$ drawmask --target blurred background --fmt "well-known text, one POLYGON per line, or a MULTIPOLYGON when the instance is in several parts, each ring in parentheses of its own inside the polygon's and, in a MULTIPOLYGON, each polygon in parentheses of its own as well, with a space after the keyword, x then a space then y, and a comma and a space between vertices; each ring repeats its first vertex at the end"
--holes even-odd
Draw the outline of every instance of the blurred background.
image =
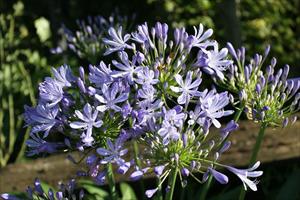
MULTIPOLYGON (((100 15, 107 18, 113 14, 128 17, 126 23, 129 30, 136 25, 147 21, 151 26, 157 21, 168 23, 171 27, 186 26, 192 32, 192 26, 202 23, 207 28, 213 28, 214 32, 213 37, 224 47, 229 40, 236 47, 245 46, 248 51, 247 55, 251 56, 258 52, 262 53, 267 44, 271 44, 271 55, 277 58, 280 67, 287 63, 291 66, 292 76, 296 77, 300 75, 300 0, 265 0, 261 1, 245 0, 117 0, 103 1, 89 0, 0 0, 0 59, 1 63, 0 70, 0 170, 9 164, 27 161, 24 155, 25 149, 24 142, 28 136, 29 130, 24 125, 22 117, 24 104, 34 105, 39 81, 49 74, 52 66, 57 67, 65 63, 75 68, 79 66, 87 66, 91 61, 71 51, 67 51, 63 54, 53 54, 53 48, 66 45, 64 34, 63 25, 74 32, 77 28, 76 19, 85 20, 90 16, 100 15)), ((272 199, 288 192, 298 194, 296 187, 299 183, 298 179, 291 179, 291 177, 299 177, 299 159, 294 159, 283 162, 273 163, 265 166, 266 172, 266 177, 258 197, 272 199), (276 195, 271 192, 284 190, 280 194, 276 195), (292 181, 287 183, 287 179, 292 181)), ((100 57, 92 61, 94 65, 99 62, 100 57)), ((196 186, 192 186, 193 190, 197 190, 196 186)))

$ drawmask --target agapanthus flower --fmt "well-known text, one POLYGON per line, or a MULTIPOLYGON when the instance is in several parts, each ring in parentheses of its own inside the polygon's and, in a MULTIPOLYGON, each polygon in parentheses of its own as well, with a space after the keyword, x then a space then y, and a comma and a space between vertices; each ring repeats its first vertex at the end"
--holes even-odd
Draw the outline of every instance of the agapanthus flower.
POLYGON ((149 85, 153 85, 159 82, 157 78, 155 77, 155 73, 154 71, 149 69, 149 67, 143 67, 141 71, 140 69, 137 74, 137 78, 136 78, 135 82, 142 85, 144 84, 149 85))
POLYGON ((156 92, 155 88, 151 85, 146 85, 148 84, 144 85, 143 84, 142 88, 137 91, 137 97, 140 98, 141 101, 140 102, 141 104, 145 104, 153 102, 156 98, 156 92))
MULTIPOLYGON (((76 186, 75 179, 71 179, 66 185, 62 184, 59 185, 59 189, 56 193, 52 188, 47 189, 49 190, 47 191, 43 188, 39 179, 35 179, 34 186, 35 187, 31 187, 29 186, 26 191, 27 195, 27 196, 25 200, 33 200, 37 198, 41 200, 79 200, 83 199, 84 195, 84 191, 82 190, 81 190, 77 192, 76 190, 76 186)), ((0 195, 1 198, 5 200, 21 200, 19 197, 6 193, 0 195)), ((22 200, 23 200, 25 199, 23 197, 22 200)))
POLYGON ((220 122, 216 119, 226 116, 230 115, 235 111, 231 110, 228 110, 224 111, 224 107, 228 105, 230 103, 229 101, 229 97, 227 92, 225 92, 218 94, 215 90, 211 90, 211 91, 206 90, 201 93, 200 99, 199 97, 200 105, 200 106, 203 112, 205 112, 205 116, 213 123, 215 127, 220 128, 221 126, 220 122))
POLYGON ((75 110, 75 114, 81 121, 75 121, 70 123, 70 127, 74 129, 82 129, 87 131, 81 135, 82 141, 82 142, 88 146, 90 146, 94 140, 93 136, 92 138, 92 133, 93 127, 98 128, 102 127, 103 121, 96 118, 98 118, 98 110, 93 111, 93 110, 92 106, 88 103, 84 106, 83 111, 83 112, 78 111, 80 110, 75 110))
POLYGON ((204 28, 202 24, 200 24, 198 28, 198 30, 194 25, 194 35, 192 35, 187 38, 188 44, 191 47, 196 47, 204 49, 208 46, 210 46, 214 44, 214 42, 208 41, 206 40, 213 35, 213 30, 211 29, 209 29, 204 32, 204 28))
POLYGON ((112 71, 110 65, 107 66, 102 60, 99 65, 100 66, 94 66, 90 65, 89 68, 89 78, 90 82, 95 84, 100 87, 101 87, 102 84, 106 83, 110 83, 113 81, 113 77, 111 77, 110 73, 111 75, 112 71))
POLYGON ((117 30, 113 27, 108 28, 108 32, 109 38, 103 38, 103 42, 110 47, 105 51, 104 55, 107 55, 117 51, 121 51, 125 49, 126 48, 133 48, 133 47, 126 43, 130 38, 130 34, 125 34, 123 37, 122 32, 122 26, 119 26, 117 30))
POLYGON ((60 43, 58 47, 51 49, 51 53, 58 54, 64 53, 68 49, 74 52, 78 57, 87 59, 89 61, 93 64, 97 63, 99 58, 101 58, 105 49, 105 45, 103 41, 104 38, 109 36, 108 31, 111 27, 117 28, 122 25, 124 29, 129 30, 131 22, 134 17, 133 16, 129 23, 129 18, 125 16, 120 16, 117 12, 106 18, 102 16, 88 17, 87 20, 76 20, 77 26, 75 30, 68 29, 64 24, 62 27, 62 32, 63 39, 60 43))
POLYGON ((25 106, 25 109, 24 118, 27 125, 32 127, 31 132, 33 133, 44 132, 44 137, 46 137, 49 133, 49 132, 53 127, 59 123, 59 120, 56 119, 59 109, 55 107, 50 108, 44 105, 40 104, 38 104, 35 108, 31 107, 25 106))
POLYGON ((193 96, 199 96, 200 94, 199 90, 198 92, 198 87, 202 81, 200 77, 199 77, 195 80, 192 82, 193 71, 188 71, 186 77, 186 78, 183 82, 183 79, 181 75, 177 74, 174 77, 177 83, 180 87, 172 86, 170 87, 172 91, 173 91, 177 93, 181 93, 177 100, 179 104, 184 104, 188 103, 193 96))
POLYGON ((244 188, 246 191, 248 186, 251 190, 255 191, 257 190, 257 186, 258 181, 251 181, 248 177, 252 178, 256 178, 262 175, 264 173, 261 171, 253 171, 255 170, 259 167, 260 163, 258 160, 252 167, 251 167, 247 169, 238 169, 230 166, 226 166, 227 169, 239 177, 243 183, 244 188))
POLYGON ((125 148, 123 148, 123 142, 121 138, 118 138, 114 145, 110 139, 107 139, 106 145, 107 143, 107 148, 103 148, 101 147, 97 149, 97 153, 101 156, 103 156, 103 159, 100 160, 100 163, 103 164, 112 163, 116 163, 119 167, 119 171, 123 170, 121 171, 124 173, 128 170, 130 166, 130 162, 124 162, 126 161, 122 158, 126 153, 127 155, 128 150, 125 148))
MULTIPOLYGON (((218 93, 214 90, 200 90, 201 76, 204 66, 196 67, 194 61, 208 59, 205 64, 213 69, 215 74, 214 79, 221 77, 229 62, 226 57, 226 50, 219 51, 215 41, 209 39, 212 33, 211 29, 206 31, 201 24, 194 34, 190 34, 183 28, 175 29, 172 36, 169 25, 158 22, 152 28, 146 24, 139 25, 133 33, 122 33, 121 29, 110 29, 110 37, 104 41, 107 45, 107 54, 111 52, 112 61, 105 64, 101 62, 99 67, 89 66, 89 78, 86 80, 83 68, 79 68, 79 77, 75 77, 77 82, 71 82, 71 87, 62 86, 63 99, 66 97, 74 103, 66 109, 58 102, 52 109, 58 107, 59 115, 54 118, 61 123, 59 133, 70 142, 65 143, 67 148, 80 150, 85 153, 87 148, 97 152, 88 154, 86 161, 88 171, 81 174, 89 176, 99 184, 105 183, 106 179, 110 174, 111 165, 116 165, 118 173, 124 174, 131 169, 130 179, 137 180, 150 173, 154 172, 162 185, 169 177, 180 174, 182 185, 186 185, 187 177, 191 177, 201 183, 206 181, 210 172, 222 176, 214 168, 219 167, 227 168, 229 166, 219 163, 219 158, 230 146, 225 136, 236 129, 238 125, 234 122, 220 130, 220 134, 209 134, 211 125, 221 129, 221 118, 234 112, 225 108, 231 103, 230 95, 226 92, 218 93), (133 148, 125 148, 125 142, 138 144, 142 148, 140 152, 128 153, 133 148), (84 106, 84 112, 77 111, 84 106), (93 145, 85 145, 91 140, 93 145), (199 178, 197 174, 202 174, 203 178, 199 178), (81 138, 77 136, 81 133, 81 138)), ((148 197, 155 195, 157 188, 145 192, 148 197)))
POLYGON ((219 51, 218 49, 218 45, 216 43, 213 50, 207 50, 203 49, 198 53, 197 60, 194 65, 203 69, 203 71, 211 75, 216 75, 219 79, 224 79, 224 75, 223 73, 229 66, 233 62, 230 60, 226 60, 226 58, 228 51, 225 47, 219 51))
POLYGON ((147 23, 142 24, 144 25, 139 25, 137 28, 137 32, 132 33, 133 40, 134 40, 139 43, 143 45, 147 48, 151 47, 152 49, 154 46, 154 45, 151 39, 150 38, 149 30, 148 27, 147 23))
POLYGON ((29 148, 27 152, 27 155, 30 156, 37 155, 42 153, 46 153, 51 154, 57 152, 59 148, 65 147, 65 145, 61 142, 48 142, 46 141, 37 134, 31 134, 30 139, 29 138, 26 142, 27 147, 29 148))
POLYGON ((69 66, 65 65, 62 66, 57 69, 53 68, 52 67, 52 72, 56 81, 62 86, 60 87, 69 87, 71 86, 71 82, 75 81, 75 79, 73 75, 69 66))
POLYGON ((47 106, 52 107, 58 104, 63 98, 63 89, 61 85, 59 82, 49 77, 47 77, 44 82, 42 82, 39 86, 39 90, 40 100, 43 102, 47 103, 47 106))
POLYGON ((173 125, 172 125, 167 121, 165 121, 162 125, 162 127, 158 130, 158 134, 163 138, 163 144, 166 145, 168 144, 170 140, 175 140, 175 141, 179 139, 180 137, 180 133, 178 129, 178 128, 173 125))
POLYGON ((245 111, 248 118, 266 125, 277 126, 285 126, 288 122, 288 118, 292 117, 300 109, 297 94, 299 94, 300 82, 296 79, 293 81, 289 81, 288 77, 289 71, 289 66, 287 65, 280 69, 275 73, 276 58, 272 58, 270 64, 263 71, 263 65, 270 51, 270 46, 267 47, 263 55, 255 54, 248 63, 246 60, 246 51, 243 46, 241 49, 235 50, 229 42, 227 46, 231 55, 236 61, 228 69, 227 73, 225 73, 225 79, 221 80, 216 79, 216 83, 227 87, 229 91, 236 93, 240 101, 240 104, 245 107, 245 111))
POLYGON ((102 95, 100 95, 96 94, 95 97, 101 104, 102 105, 97 106, 97 110, 101 112, 103 112, 109 109, 113 110, 117 112, 121 111, 121 107, 116 104, 121 103, 127 100, 128 96, 128 93, 124 93, 120 94, 120 92, 121 92, 119 87, 116 83, 109 87, 105 84, 102 87, 102 95), (119 94, 119 96, 116 95, 119 94))
POLYGON ((120 53, 119 51, 119 56, 121 63, 115 60, 112 61, 113 65, 119 70, 116 70, 112 71, 111 76, 116 78, 121 77, 127 79, 130 84, 132 84, 134 80, 134 74, 138 73, 138 71, 142 69, 134 65, 136 64, 130 61, 126 52, 121 51, 120 53))

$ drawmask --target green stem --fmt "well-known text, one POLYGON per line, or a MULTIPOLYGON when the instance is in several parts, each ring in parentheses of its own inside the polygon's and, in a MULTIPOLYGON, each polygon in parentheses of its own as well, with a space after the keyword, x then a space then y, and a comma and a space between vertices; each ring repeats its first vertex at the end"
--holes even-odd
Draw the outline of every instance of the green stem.
POLYGON ((165 200, 171 200, 173 199, 173 195, 176 181, 178 169, 177 165, 170 173, 170 175, 168 181, 168 187, 170 187, 170 190, 166 193, 165 200))
POLYGON ((118 200, 118 195, 116 190, 116 186, 113 172, 112 165, 110 162, 108 166, 108 171, 106 177, 107 177, 110 190, 112 200, 118 200))
POLYGON ((245 107, 244 104, 240 104, 242 105, 237 109, 237 111, 234 116, 234 118, 233 118, 235 122, 239 122, 238 121, 241 115, 242 114, 245 107))
POLYGON ((157 200, 163 200, 163 196, 162 192, 161 181, 159 177, 157 180, 158 189, 157 194, 157 200))
MULTIPOLYGON (((200 196, 200 200, 205 200, 209 189, 212 183, 213 177, 210 175, 207 181, 204 185, 203 191, 202 191, 200 196)), ((239 122, 238 121, 243 111, 245 106, 243 105, 245 104, 241 104, 239 108, 237 110, 235 114, 233 119, 234 119, 235 122, 239 122)), ((222 147, 224 143, 228 140, 229 135, 227 135, 227 136, 222 143, 223 144, 219 147, 222 147)))
MULTIPOLYGON (((138 144, 136 140, 134 140, 133 143, 134 153, 135 157, 135 161, 137 165, 140 169, 142 168, 140 159, 138 158, 139 152, 139 148, 138 144)), ((142 192, 144 194, 145 192, 145 188, 144 185, 143 180, 139 180, 140 190, 141 188, 142 192)), ((143 197, 144 200, 145 198, 145 196, 143 194, 143 197)))
MULTIPOLYGON (((260 129, 258 135, 256 139, 256 142, 254 147, 252 153, 249 163, 249 166, 251 166, 256 162, 258 153, 260 149, 262 141, 263 141, 264 136, 267 125, 265 124, 261 124, 260 129)), ((243 187, 242 187, 239 198, 239 200, 244 200, 246 193, 246 192, 243 187)))

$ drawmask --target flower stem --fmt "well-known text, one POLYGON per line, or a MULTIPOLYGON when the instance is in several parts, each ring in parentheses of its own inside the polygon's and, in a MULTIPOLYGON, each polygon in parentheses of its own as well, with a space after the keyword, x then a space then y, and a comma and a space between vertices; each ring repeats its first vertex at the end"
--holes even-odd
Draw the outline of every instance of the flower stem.
POLYGON ((177 166, 170 172, 170 175, 168 181, 168 187, 170 187, 170 189, 171 190, 167 191, 165 198, 165 200, 171 200, 173 199, 173 195, 176 181, 178 169, 177 166))
MULTIPOLYGON (((266 124, 261 124, 260 129, 258 135, 256 139, 256 142, 254 147, 252 153, 249 163, 249 166, 251 166, 256 162, 257 156, 261 146, 261 144, 263 140, 265 132, 265 130, 267 126, 266 124)), ((246 192, 243 187, 242 187, 239 198, 239 200, 244 200, 246 193, 246 192)))
POLYGON ((118 200, 118 195, 116 190, 116 186, 113 172, 112 165, 111 163, 108 164, 108 168, 107 177, 109 186, 112 200, 118 200))
MULTIPOLYGON (((140 159, 138 158, 139 152, 139 148, 138 144, 136 140, 133 141, 133 145, 134 151, 135 161, 138 167, 141 169, 142 167, 140 159)), ((141 188, 143 195, 145 192, 145 188, 144 185, 143 180, 139 180, 140 190, 141 188)), ((144 194, 143 197, 143 199, 145 199, 144 194)))
MULTIPOLYGON (((200 196, 200 200, 205 200, 209 189, 212 183, 212 178, 214 178, 210 175, 207 182, 204 185, 203 191, 202 191, 200 196)), ((237 123, 243 111, 245 106, 243 105, 245 104, 241 104, 234 116, 233 120, 237 123)), ((224 140, 222 144, 224 144, 227 140, 229 136, 229 134, 224 140)), ((221 146, 222 148, 222 145, 221 146)))
POLYGON ((161 182, 160 178, 158 178, 157 183, 158 187, 157 196, 157 200, 163 200, 163 196, 161 186, 161 182))

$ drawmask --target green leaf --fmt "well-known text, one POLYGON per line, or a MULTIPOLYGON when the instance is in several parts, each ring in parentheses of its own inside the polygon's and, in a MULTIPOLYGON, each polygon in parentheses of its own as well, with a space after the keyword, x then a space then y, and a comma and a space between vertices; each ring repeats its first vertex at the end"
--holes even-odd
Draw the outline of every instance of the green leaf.
POLYGON ((134 191, 129 184, 125 183, 121 183, 120 185, 120 189, 122 194, 122 200, 137 200, 137 198, 134 191))
POLYGON ((49 189, 52 189, 53 193, 56 193, 57 191, 55 188, 44 182, 40 181, 41 187, 42 187, 44 192, 47 194, 48 194, 49 189))
POLYGON ((93 182, 89 180, 79 180, 77 183, 79 187, 83 188, 84 189, 90 194, 96 197, 97 200, 105 200, 109 199, 109 193, 105 191, 105 190, 101 188, 93 182))

